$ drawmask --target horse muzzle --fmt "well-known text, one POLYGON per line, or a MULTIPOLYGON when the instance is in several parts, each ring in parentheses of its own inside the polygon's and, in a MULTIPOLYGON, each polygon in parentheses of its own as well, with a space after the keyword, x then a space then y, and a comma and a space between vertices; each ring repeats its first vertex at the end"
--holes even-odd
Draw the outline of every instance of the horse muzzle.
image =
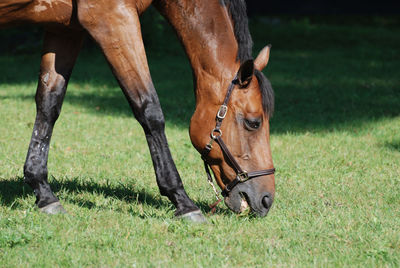
POLYGON ((230 209, 236 213, 240 213, 245 212, 248 206, 254 214, 258 216, 263 217, 267 215, 272 205, 274 197, 274 193, 268 192, 270 191, 260 190, 264 187, 260 187, 259 182, 254 180, 237 184, 229 193, 224 199, 225 203, 228 207, 230 209))

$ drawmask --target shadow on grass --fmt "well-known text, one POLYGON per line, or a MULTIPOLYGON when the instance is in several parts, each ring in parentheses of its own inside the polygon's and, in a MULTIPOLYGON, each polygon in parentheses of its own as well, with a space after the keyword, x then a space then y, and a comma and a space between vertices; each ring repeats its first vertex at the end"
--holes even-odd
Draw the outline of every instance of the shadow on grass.
POLYGON ((23 178, 18 177, 16 178, 11 178, 7 180, 0 180, 0 199, 5 206, 10 206, 13 208, 17 208, 19 204, 15 204, 16 199, 19 198, 25 198, 29 196, 31 193, 33 196, 33 192, 31 189, 28 185, 24 183, 23 178))
POLYGON ((400 140, 395 141, 387 142, 386 142, 382 145, 385 147, 393 151, 395 151, 400 152, 400 140))
MULTIPOLYGON (((89 51, 84 51, 79 58, 72 75, 70 82, 75 88, 74 90, 68 89, 65 99, 65 102, 99 115, 109 115, 133 117, 133 114, 109 67, 100 51, 96 49, 89 51)), ((181 52, 176 55, 165 55, 165 57, 157 58, 149 58, 149 62, 152 76, 162 107, 166 120, 175 125, 184 127, 188 127, 190 118, 194 111, 195 103, 191 70, 187 60, 181 52), (175 75, 171 77, 171 72, 180 74, 179 80, 175 75)), ((26 91, 12 92, 12 94, 0 94, 0 103, 3 99, 17 99, 34 103, 34 97, 36 90, 38 68, 40 61, 40 55, 22 55, 8 56, 0 55, 0 93, 1 93, 1 84, 16 85, 27 83, 31 84, 26 91)))
MULTIPOLYGON (((65 191, 69 194, 74 195, 81 193, 100 194, 106 198, 114 198, 129 203, 138 203, 148 205, 156 209, 162 209, 168 207, 173 208, 172 204, 160 195, 156 196, 149 193, 143 189, 139 191, 135 189, 131 189, 127 186, 121 184, 115 185, 100 184, 92 180, 82 180, 78 178, 67 179, 61 181, 53 179, 51 186, 55 194, 61 191, 65 191)), ((24 183, 23 178, 12 178, 8 180, 4 180, 0 181, 0 194, 3 205, 8 206, 12 206, 12 209, 19 208, 19 205, 14 203, 17 198, 25 198, 33 194, 31 188, 24 183)), ((98 206, 96 203, 89 200, 80 200, 77 198, 72 196, 71 198, 66 198, 68 202, 72 203, 80 207, 84 207, 90 209, 104 209, 109 210, 110 206, 98 206)), ((196 205, 205 213, 209 213, 211 209, 205 201, 196 202, 196 205)), ((227 214, 231 212, 228 209, 224 208, 220 205, 217 210, 217 214, 227 214)))
MULTIPOLYGON (((271 133, 343 130, 354 130, 366 123, 383 118, 400 116, 400 61, 397 44, 400 41, 398 31, 387 29, 383 31, 378 27, 347 27, 346 25, 332 26, 321 25, 283 24, 278 26, 254 25, 252 31, 257 50, 264 42, 266 29, 274 47, 266 72, 275 90, 276 98, 276 111, 271 123, 271 133)), ((113 76, 100 52, 96 50, 81 54, 70 81, 78 88, 67 93, 65 101, 75 106, 84 108, 88 111, 101 115, 132 116, 130 109, 113 76)), ((187 128, 195 106, 191 70, 183 53, 180 49, 176 55, 153 56, 161 51, 149 51, 149 62, 152 75, 167 122, 179 127, 187 128)), ((36 83, 40 55, 19 55, 13 58, 5 56, 0 56, 0 83, 16 84, 26 82, 36 83)), ((3 93, 0 98, 15 98, 33 102, 34 89, 29 93, 3 93)))

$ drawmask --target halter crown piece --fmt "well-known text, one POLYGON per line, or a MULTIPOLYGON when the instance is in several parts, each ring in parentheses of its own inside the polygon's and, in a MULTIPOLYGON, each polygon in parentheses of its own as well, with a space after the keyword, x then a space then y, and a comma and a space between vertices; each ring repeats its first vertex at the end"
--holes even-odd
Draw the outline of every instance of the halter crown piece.
POLYGON ((236 176, 234 180, 227 184, 225 186, 221 193, 223 197, 227 196, 237 184, 242 183, 251 179, 262 176, 271 175, 275 173, 275 168, 268 169, 250 172, 243 170, 228 149, 222 138, 222 130, 220 129, 223 121, 226 116, 228 109, 228 103, 235 86, 240 83, 236 75, 235 77, 231 82, 229 86, 223 103, 220 107, 216 115, 216 124, 215 128, 211 132, 211 138, 209 143, 205 147, 202 153, 202 158, 207 176, 208 181, 212 187, 216 195, 217 201, 209 207, 212 208, 212 214, 215 210, 215 207, 222 201, 213 183, 212 176, 210 170, 210 165, 207 161, 206 157, 208 156, 212 149, 212 145, 215 140, 218 144, 232 167, 235 170, 236 176))

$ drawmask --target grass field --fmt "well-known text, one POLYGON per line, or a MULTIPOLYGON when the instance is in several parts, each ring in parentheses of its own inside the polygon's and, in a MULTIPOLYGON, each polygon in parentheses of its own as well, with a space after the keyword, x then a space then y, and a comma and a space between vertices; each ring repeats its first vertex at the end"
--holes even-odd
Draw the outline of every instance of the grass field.
MULTIPOLYGON (((272 24, 259 20, 252 23, 252 31, 256 49, 269 42, 273 44, 270 62, 266 72, 276 92, 276 111, 271 123, 271 146, 275 163, 277 191, 274 205, 266 219, 234 215, 222 204, 215 215, 208 216, 209 225, 194 225, 174 219, 172 205, 159 194, 148 150, 142 130, 133 118, 126 102, 99 51, 86 51, 80 57, 72 77, 60 118, 55 127, 49 159, 49 173, 52 186, 70 214, 52 217, 40 214, 33 206, 34 198, 30 189, 22 181, 22 171, 35 115, 34 100, 40 53, 13 55, 4 52, 0 57, 0 267, 102 266, 165 267, 213 267, 322 266, 399 267, 400 260, 400 29, 379 24, 353 25, 315 23, 305 20, 272 24)), ((209 212, 208 204, 215 200, 206 180, 201 160, 189 141, 188 126, 194 107, 191 71, 183 52, 175 45, 165 51, 155 50, 148 53, 152 74, 164 111, 167 123, 166 132, 174 158, 188 193, 205 214, 209 212)))

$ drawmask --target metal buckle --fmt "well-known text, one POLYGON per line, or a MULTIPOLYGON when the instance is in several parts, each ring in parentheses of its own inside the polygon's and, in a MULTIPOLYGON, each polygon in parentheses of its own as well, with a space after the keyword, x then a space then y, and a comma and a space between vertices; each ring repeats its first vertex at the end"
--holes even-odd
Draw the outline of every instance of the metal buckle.
POLYGON ((228 110, 228 107, 225 105, 221 105, 217 113, 217 118, 222 120, 223 119, 225 118, 228 110))
POLYGON ((243 171, 242 173, 238 173, 237 176, 240 182, 244 182, 248 180, 249 178, 247 171, 243 171))
POLYGON ((214 128, 211 133, 211 137, 214 141, 217 137, 218 136, 222 136, 222 130, 218 128, 214 128), (214 135, 214 133, 219 133, 219 135, 214 135))

